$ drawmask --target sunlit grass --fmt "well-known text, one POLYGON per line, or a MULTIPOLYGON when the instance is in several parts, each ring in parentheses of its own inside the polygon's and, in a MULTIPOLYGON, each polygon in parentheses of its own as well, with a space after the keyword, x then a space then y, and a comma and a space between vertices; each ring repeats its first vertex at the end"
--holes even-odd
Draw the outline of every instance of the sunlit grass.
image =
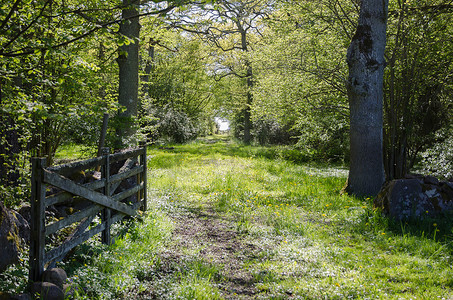
POLYGON ((77 299, 221 299, 225 298, 294 299, 447 299, 453 296, 452 239, 451 223, 447 220, 429 220, 417 223, 394 223, 372 208, 372 199, 362 199, 340 194, 348 175, 344 168, 297 164, 273 155, 279 151, 270 147, 255 147, 236 144, 227 139, 208 139, 166 150, 150 147, 148 151, 148 192, 150 209, 141 222, 132 223, 128 232, 112 246, 106 247, 94 242, 79 248, 63 266, 69 271, 70 279, 80 287, 77 299), (249 254, 247 248, 233 254, 241 262, 243 271, 250 275, 254 295, 240 294, 228 289, 225 262, 221 264, 202 255, 206 245, 194 243, 182 249, 173 238, 179 215, 190 214, 194 218, 207 212, 211 212, 228 225, 242 243, 254 246, 255 252, 249 254))
POLYGON ((168 191, 179 191, 178 196, 172 200, 175 205, 191 206, 191 199, 198 199, 192 204, 200 209, 210 206, 236 223, 236 229, 245 239, 260 244, 264 235, 273 249, 272 253, 248 262, 250 272, 254 275, 256 286, 265 298, 285 298, 289 295, 313 299, 372 298, 420 298, 443 297, 452 293, 451 242, 451 232, 443 232, 443 241, 434 241, 432 228, 420 226, 411 229, 412 233, 402 232, 404 227, 393 223, 372 208, 372 199, 359 199, 339 194, 345 182, 347 174, 343 168, 317 168, 313 166, 297 165, 284 160, 271 160, 253 153, 247 146, 229 145, 225 141, 212 145, 196 143, 177 147, 171 152, 151 151, 155 156, 149 162, 151 170, 155 175, 153 185, 158 189, 168 191), (166 158, 164 167, 159 166, 161 159, 156 159, 161 155, 166 158))
POLYGON ((63 160, 63 161, 68 160, 76 160, 90 158, 96 156, 96 148, 92 147, 87 147, 87 146, 70 143, 71 144, 65 144, 58 147, 58 151, 55 154, 55 159, 57 162, 63 160))

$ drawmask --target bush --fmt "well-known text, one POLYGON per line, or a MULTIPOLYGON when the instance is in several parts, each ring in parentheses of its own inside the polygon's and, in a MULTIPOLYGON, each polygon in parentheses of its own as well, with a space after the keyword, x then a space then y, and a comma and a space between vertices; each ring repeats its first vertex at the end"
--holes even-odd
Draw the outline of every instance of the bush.
POLYGON ((453 178, 453 129, 445 130, 438 134, 437 135, 438 142, 434 144, 431 148, 421 154, 422 158, 422 164, 424 172, 438 177, 445 178, 453 178))
POLYGON ((261 145, 271 144, 272 145, 277 145, 292 144, 292 135, 290 132, 292 125, 288 124, 283 125, 275 119, 271 119, 264 117, 257 120, 253 123, 254 131, 254 136, 257 142, 261 145))
POLYGON ((140 133, 147 136, 147 138, 155 141, 160 139, 172 143, 184 143, 194 139, 198 136, 200 129, 186 113, 173 108, 170 104, 160 107, 153 104, 151 100, 144 102, 142 108, 143 112, 140 118, 140 133))
POLYGON ((186 113, 178 111, 173 109, 169 106, 165 106, 162 110, 158 124, 158 132, 160 137, 168 139, 169 142, 178 143, 183 143, 187 142, 196 138, 198 133, 193 123, 187 115, 186 113))
POLYGON ((310 123, 304 120, 294 126, 302 133, 298 137, 298 141, 296 147, 312 153, 312 159, 318 161, 341 162, 347 162, 349 158, 349 126, 345 120, 334 116, 324 116, 324 119, 319 118, 318 120, 309 119, 310 123))

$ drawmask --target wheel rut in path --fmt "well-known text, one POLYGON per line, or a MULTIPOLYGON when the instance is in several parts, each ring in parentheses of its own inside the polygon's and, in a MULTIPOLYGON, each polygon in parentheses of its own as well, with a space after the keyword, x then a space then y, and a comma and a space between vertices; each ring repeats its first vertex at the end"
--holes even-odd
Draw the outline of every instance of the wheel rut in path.
POLYGON ((183 256, 187 253, 198 258, 209 264, 217 266, 219 270, 220 276, 216 281, 224 299, 248 299, 252 298, 259 293, 255 286, 255 281, 253 276, 247 269, 244 263, 251 259, 258 257, 258 254, 263 251, 262 246, 258 246, 249 242, 235 230, 235 222, 221 217, 212 209, 209 208, 202 211, 182 213, 182 212, 171 216, 175 224, 175 228, 172 239, 174 243, 169 250, 172 254, 170 259, 178 259, 173 256, 177 253, 183 256))

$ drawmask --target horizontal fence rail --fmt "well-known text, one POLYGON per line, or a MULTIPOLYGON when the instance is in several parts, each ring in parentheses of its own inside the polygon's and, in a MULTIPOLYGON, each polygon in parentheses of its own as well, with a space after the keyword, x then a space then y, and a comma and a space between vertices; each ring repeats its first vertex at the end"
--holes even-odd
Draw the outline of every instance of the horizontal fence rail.
MULTIPOLYGON (((30 270, 29 279, 33 282, 39 280, 46 266, 54 265, 56 261, 60 261, 72 249, 96 235, 101 234, 102 243, 111 244, 110 226, 127 216, 134 216, 140 207, 144 212, 147 208, 146 187, 146 146, 139 148, 110 154, 108 148, 103 148, 103 155, 92 159, 55 166, 46 167, 46 158, 32 158, 31 229, 30 256, 30 270), (46 220, 46 208, 52 206, 63 205, 74 200, 87 202, 85 206, 58 220, 46 220), (56 234, 62 229, 77 226, 61 245, 51 245, 47 241, 51 235, 56 234), (100 175, 92 181, 87 183, 81 183, 73 179, 74 175, 89 170, 99 170, 100 166, 100 175), (93 222, 97 216, 101 219, 93 228, 93 222), (112 174, 113 167, 118 170, 112 174)), ((91 171, 94 178, 95 171, 91 171)))

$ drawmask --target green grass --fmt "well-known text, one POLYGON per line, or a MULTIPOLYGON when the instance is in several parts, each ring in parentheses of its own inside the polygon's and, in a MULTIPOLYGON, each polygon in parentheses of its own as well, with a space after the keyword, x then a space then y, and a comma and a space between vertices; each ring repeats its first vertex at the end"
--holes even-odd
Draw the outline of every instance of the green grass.
POLYGON ((96 156, 96 148, 91 148, 83 145, 79 145, 71 143, 69 144, 65 144, 58 147, 58 151, 55 154, 55 160, 57 161, 76 160, 90 158, 96 156))
POLYGON ((78 299, 311 299, 446 299, 453 297, 452 238, 451 222, 447 220, 427 220, 423 222, 395 223, 372 208, 372 199, 360 199, 339 194, 347 177, 345 168, 297 164, 278 157, 268 158, 261 148, 239 145, 226 139, 220 140, 212 139, 174 147, 170 150, 148 149, 148 186, 150 209, 141 222, 131 224, 127 234, 110 247, 105 247, 95 242, 79 247, 70 260, 62 264, 79 288, 78 299), (193 225, 198 231, 183 233, 193 225))
MULTIPOLYGON (((282 298, 295 297, 311 299, 341 299, 345 298, 370 299, 382 298, 397 299, 430 299, 452 295, 453 281, 451 231, 448 220, 436 220, 419 224, 400 224, 392 222, 373 209, 371 199, 359 199, 339 194, 346 180, 346 172, 342 169, 297 165, 281 159, 267 159, 258 148, 234 144, 228 141, 220 141, 216 143, 191 143, 168 151, 150 150, 149 175, 155 197, 169 199, 168 211, 183 207, 198 211, 214 208, 217 214, 233 222, 238 233, 245 240, 258 245, 268 244, 270 252, 258 258, 247 257, 245 264, 255 279, 254 285, 260 292, 260 298, 282 298)), ((222 277, 215 282, 222 283, 222 277)))

